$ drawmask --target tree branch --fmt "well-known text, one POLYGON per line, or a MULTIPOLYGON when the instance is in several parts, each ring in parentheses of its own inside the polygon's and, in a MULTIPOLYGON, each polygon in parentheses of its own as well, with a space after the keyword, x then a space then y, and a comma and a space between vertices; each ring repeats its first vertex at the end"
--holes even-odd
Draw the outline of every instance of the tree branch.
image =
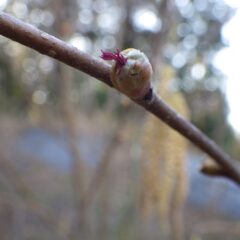
MULTIPOLYGON (((229 175, 229 172, 225 171, 222 167, 217 164, 209 159, 206 159, 208 160, 204 161, 200 169, 200 172, 206 175, 213 177, 223 177, 231 179, 232 177, 233 176, 229 175)), ((232 179, 233 181, 235 180, 233 179, 232 179)))
MULTIPOLYGON (((91 56, 78 50, 74 47, 68 45, 64 42, 38 29, 31 25, 25 23, 5 13, 1 12, 0 15, 0 34, 50 57, 54 58, 91 76, 98 79, 113 88, 110 78, 110 66, 108 65, 100 59, 91 56)), ((240 185, 240 170, 234 161, 220 148, 211 140, 207 137, 191 123, 184 119, 169 106, 158 96, 153 91, 153 96, 151 97, 151 101, 147 100, 132 100, 134 101, 163 121, 182 135, 188 139, 215 160, 224 171, 229 178, 239 185, 240 185)))

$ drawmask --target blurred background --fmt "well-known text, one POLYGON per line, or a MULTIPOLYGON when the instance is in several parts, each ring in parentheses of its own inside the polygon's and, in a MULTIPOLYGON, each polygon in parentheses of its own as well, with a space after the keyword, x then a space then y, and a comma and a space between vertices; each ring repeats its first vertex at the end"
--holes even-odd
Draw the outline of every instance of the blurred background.
MULTIPOLYGON (((227 179, 210 179, 200 174, 199 169, 203 161, 211 161, 206 155, 187 142, 183 138, 114 90, 78 71, 0 36, 0 232, 1 240, 76 239, 129 240, 138 239, 189 240, 240 239, 240 189, 227 179)), ((239 82, 240 70, 238 65, 240 51, 239 44, 240 4, 238 0, 92 0, 0 0, 0 9, 57 37, 85 52, 98 57, 102 49, 111 51, 133 47, 142 50, 149 57, 154 69, 154 85, 163 99, 215 141, 235 159, 239 161, 240 147, 239 82)))

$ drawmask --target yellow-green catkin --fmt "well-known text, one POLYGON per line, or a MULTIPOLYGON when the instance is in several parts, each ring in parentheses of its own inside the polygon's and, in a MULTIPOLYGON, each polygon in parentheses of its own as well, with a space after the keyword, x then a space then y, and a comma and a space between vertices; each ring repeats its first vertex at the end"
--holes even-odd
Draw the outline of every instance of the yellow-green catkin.
MULTIPOLYGON (((142 168, 142 209, 146 216, 153 212, 157 213, 160 223, 160 228, 163 236, 169 236, 170 232, 176 231, 172 239, 181 239, 182 232, 181 219, 182 221, 181 213, 185 199, 187 190, 187 176, 185 168, 186 162, 187 145, 185 139, 176 132, 160 121, 155 117, 151 115, 148 115, 145 123, 143 136, 143 146, 144 156, 142 168)), ((180 114, 186 118, 188 118, 188 109, 184 98, 180 92, 176 92, 172 86, 172 80, 174 76, 174 72, 170 66, 164 66, 158 83, 157 90, 162 99, 170 105, 180 114)))

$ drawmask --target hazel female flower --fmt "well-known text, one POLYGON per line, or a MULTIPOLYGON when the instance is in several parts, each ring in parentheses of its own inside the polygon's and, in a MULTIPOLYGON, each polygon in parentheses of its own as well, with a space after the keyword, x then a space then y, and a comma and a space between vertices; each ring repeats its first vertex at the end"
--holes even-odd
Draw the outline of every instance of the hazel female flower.
POLYGON ((122 51, 118 49, 114 52, 110 52, 102 51, 102 55, 100 57, 105 60, 114 60, 111 70, 111 80, 114 87, 131 98, 134 99, 143 99, 151 89, 151 83, 152 67, 148 59, 144 53, 139 50, 133 48, 129 48, 122 51))

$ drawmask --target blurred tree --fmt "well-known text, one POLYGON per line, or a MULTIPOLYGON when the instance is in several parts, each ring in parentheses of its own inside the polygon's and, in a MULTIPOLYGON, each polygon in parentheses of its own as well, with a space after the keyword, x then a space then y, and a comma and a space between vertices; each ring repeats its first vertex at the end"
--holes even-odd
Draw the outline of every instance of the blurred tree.
MULTIPOLYGON (((233 11, 222 1, 198 0, 174 1, 154 0, 148 1, 113 1, 103 0, 75 1, 61 2, 61 9, 58 1, 30 1, 27 5, 23 2, 10 1, 2 7, 4 10, 57 36, 62 36, 75 46, 85 51, 99 54, 101 49, 106 49, 134 47, 143 50, 156 66, 164 62, 171 64, 177 71, 175 86, 186 94, 192 116, 192 120, 205 132, 223 146, 227 141, 231 143, 235 141, 226 119, 227 107, 223 90, 223 80, 221 74, 215 68, 213 64, 213 58, 216 52, 224 46, 221 36, 221 28, 231 15, 233 11), (222 124, 218 122, 219 117, 211 117, 212 129, 202 122, 209 118, 209 112, 202 107, 200 119, 192 103, 195 98, 200 99, 210 95, 215 97, 208 97, 209 101, 219 102, 219 113, 222 117, 222 124), (173 28, 178 40, 169 38, 168 41, 164 41, 167 31, 173 28), (62 19, 59 25, 58 16, 62 19), (212 133, 219 132, 219 134, 212 133)), ((57 80, 49 81, 43 86, 43 79, 52 78, 55 70, 51 59, 33 54, 18 57, 19 51, 12 47, 12 43, 4 40, 0 42, 3 47, 1 57, 2 72, 1 77, 1 95, 6 104, 24 103, 27 99, 31 99, 36 105, 49 104, 56 98, 54 91, 58 86, 57 80), (23 59, 17 61, 24 62, 17 69, 10 65, 11 59, 23 59), (17 81, 14 75, 19 76, 17 81), (12 102, 13 98, 18 100, 12 102)), ((89 98, 102 102, 102 97, 94 97, 99 95, 99 88, 97 83, 90 83, 83 80, 79 89, 79 82, 75 83, 79 90, 78 92, 73 92, 76 102, 87 107, 98 106, 81 101, 81 95, 88 94, 89 98)), ((101 90, 101 96, 107 96, 107 89, 101 90)), ((226 150, 232 150, 227 145, 226 150)), ((78 77, 82 74, 76 73, 78 77)), ((26 103, 25 108, 30 105, 26 103)))

